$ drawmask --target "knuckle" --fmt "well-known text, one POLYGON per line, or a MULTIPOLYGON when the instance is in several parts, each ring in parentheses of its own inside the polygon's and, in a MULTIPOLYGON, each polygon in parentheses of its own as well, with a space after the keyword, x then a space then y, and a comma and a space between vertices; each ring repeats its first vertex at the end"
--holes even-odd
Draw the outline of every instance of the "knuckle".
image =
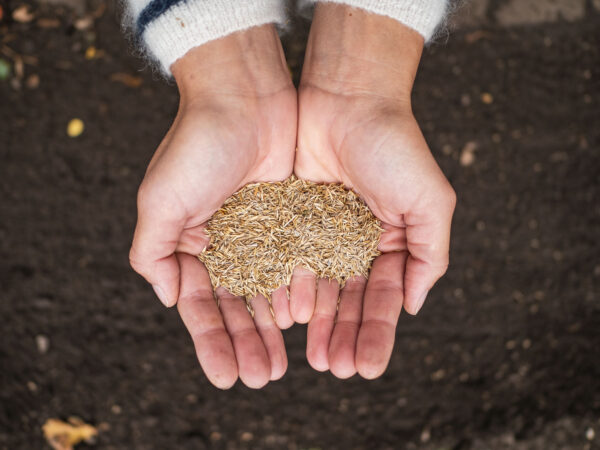
POLYGON ((129 254, 129 263, 133 270, 139 274, 144 275, 145 270, 144 265, 139 257, 138 253, 135 248, 136 247, 131 247, 129 254))
POLYGON ((450 211, 454 211, 457 201, 457 195, 454 189, 447 180, 441 191, 442 193, 441 198, 444 203, 448 207, 450 211))
POLYGON ((139 210, 143 210, 147 208, 150 208, 153 202, 153 198, 152 189, 147 182, 143 181, 138 190, 137 197, 137 205, 139 210))
POLYGON ((437 278, 441 278, 447 271, 449 266, 449 256, 445 255, 443 259, 441 260, 439 264, 436 265, 435 269, 435 273, 437 277, 437 278))
POLYGON ((448 202, 452 207, 453 211, 457 203, 457 196, 456 192, 453 187, 450 184, 448 187, 448 202))

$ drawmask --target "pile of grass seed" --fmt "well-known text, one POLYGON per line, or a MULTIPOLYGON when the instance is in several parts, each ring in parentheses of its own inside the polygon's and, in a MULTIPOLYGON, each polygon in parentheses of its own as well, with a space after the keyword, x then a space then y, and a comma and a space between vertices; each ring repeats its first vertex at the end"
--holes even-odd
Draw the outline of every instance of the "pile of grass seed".
POLYGON ((363 201, 353 192, 344 188, 341 184, 317 184, 292 177, 282 182, 249 184, 230 197, 208 222, 207 231, 211 244, 198 256, 207 268, 213 287, 225 287, 234 295, 243 297, 248 300, 260 293, 269 299, 272 292, 281 286, 289 284, 294 267, 303 266, 321 278, 336 279, 342 287, 347 279, 358 274, 367 277, 373 259, 379 254, 377 248, 382 230, 378 221, 363 201))

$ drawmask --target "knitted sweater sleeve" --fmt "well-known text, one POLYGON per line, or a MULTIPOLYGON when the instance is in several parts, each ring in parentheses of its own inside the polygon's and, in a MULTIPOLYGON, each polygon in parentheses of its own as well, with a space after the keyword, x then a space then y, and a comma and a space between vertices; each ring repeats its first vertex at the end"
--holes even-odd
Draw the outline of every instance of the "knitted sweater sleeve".
POLYGON ((126 0, 127 16, 132 23, 136 34, 151 57, 158 61, 166 74, 170 74, 170 66, 190 50, 195 47, 237 31, 269 23, 284 24, 286 19, 284 0, 126 0))
POLYGON ((448 2, 448 0, 304 0, 304 2, 313 3, 317 1, 325 1, 335 3, 339 3, 363 9, 373 13, 390 17, 413 29, 423 36, 426 42, 432 37, 437 27, 445 16, 448 2))

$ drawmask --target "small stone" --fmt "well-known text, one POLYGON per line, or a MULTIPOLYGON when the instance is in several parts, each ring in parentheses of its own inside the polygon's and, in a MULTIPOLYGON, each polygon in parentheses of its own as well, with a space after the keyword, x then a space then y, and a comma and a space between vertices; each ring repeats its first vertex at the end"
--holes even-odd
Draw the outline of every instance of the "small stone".
POLYGON ((442 380, 445 376, 446 375, 445 370, 441 369, 440 369, 435 372, 431 374, 431 380, 434 381, 438 381, 442 380))
POLYGON ((36 383, 32 381, 28 381, 27 384, 27 388, 28 388, 30 392, 37 392, 38 388, 37 384, 36 383))
POLYGON ((212 431, 210 435, 210 440, 213 441, 219 441, 222 439, 222 435, 221 433, 217 431, 212 431))
POLYGON ((524 299, 524 295, 521 291, 517 290, 514 290, 512 294, 512 299, 518 303, 522 302, 524 299))
POLYGON ((338 411, 342 413, 344 413, 348 411, 349 409, 349 400, 345 398, 342 398, 340 402, 338 407, 338 411))
POLYGON ((477 145, 474 141, 470 141, 466 143, 461 152, 460 159, 459 161, 462 166, 467 167, 472 165, 475 161, 475 157, 474 153, 477 149, 477 145))
POLYGON ((81 31, 89 29, 93 24, 93 20, 91 16, 87 16, 82 18, 77 19, 74 23, 74 26, 76 29, 81 31))
POLYGON ((528 349, 530 348, 532 343, 530 339, 524 339, 522 343, 522 348, 527 350, 528 349))
POLYGON ((486 229, 486 225, 484 221, 480 220, 476 222, 476 227, 477 231, 482 231, 486 229))
POLYGON ((421 442, 426 443, 431 439, 431 433, 429 429, 427 428, 425 428, 422 432, 420 436, 420 438, 421 442))
POLYGON ((397 399, 396 404, 399 408, 401 408, 405 407, 408 403, 407 399, 404 397, 402 397, 397 399))
POLYGON ((462 94, 461 97, 461 105, 465 107, 468 107, 471 103, 471 99, 469 94, 462 94))
POLYGON ((493 103, 494 99, 492 95, 489 93, 486 92, 481 94, 481 101, 485 104, 489 104, 493 103))
POLYGON ((595 431, 593 428, 589 427, 586 430, 585 435, 586 439, 590 441, 594 440, 595 436, 595 431))
POLYGON ((36 74, 32 74, 27 78, 25 82, 25 86, 29 89, 35 89, 39 87, 40 81, 40 76, 36 74))
POLYGON ((38 351, 41 354, 46 354, 48 351, 50 344, 49 338, 47 336, 43 335, 37 335, 35 338, 38 351))
POLYGON ((515 348, 516 346, 516 341, 514 340, 510 340, 505 343, 505 347, 507 350, 511 350, 515 348))
POLYGON ((116 415, 117 415, 121 414, 122 410, 122 408, 117 404, 115 404, 111 406, 111 412, 116 415))
POLYGON ((240 438, 242 442, 248 442, 252 440, 253 440, 254 437, 252 433, 250 432, 242 432, 240 438))
POLYGON ((459 375, 459 381, 463 383, 467 382, 469 379, 469 374, 466 372, 464 372, 459 375))
POLYGON ((34 19, 34 15, 29 11, 29 5, 23 5, 18 7, 13 11, 12 16, 13 20, 20 23, 26 23, 30 22, 34 19))

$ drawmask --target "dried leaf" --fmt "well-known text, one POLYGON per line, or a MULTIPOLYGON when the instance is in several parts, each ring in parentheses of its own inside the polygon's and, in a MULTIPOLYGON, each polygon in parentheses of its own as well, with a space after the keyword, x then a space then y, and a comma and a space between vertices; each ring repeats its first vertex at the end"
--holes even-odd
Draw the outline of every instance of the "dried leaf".
POLYGON ((37 20, 36 24, 39 28, 48 29, 58 28, 60 26, 60 22, 58 19, 50 18, 41 18, 37 20))
POLYGON ((94 59, 97 55, 97 49, 93 46, 91 46, 87 48, 85 52, 85 59, 90 60, 94 59))
POLYGON ((493 36, 491 33, 485 31, 479 30, 477 30, 467 34, 466 33, 465 40, 469 45, 476 42, 481 39, 490 38, 493 36))
POLYGON ((129 87, 133 88, 137 88, 141 86, 143 82, 143 78, 139 76, 135 76, 130 74, 124 73, 115 73, 111 75, 110 80, 112 81, 121 83, 129 87))
POLYGON ((40 76, 36 74, 32 74, 26 79, 25 84, 27 88, 31 89, 35 89, 39 86, 40 82, 40 76))
POLYGON ((74 138, 80 136, 83 132, 85 127, 84 123, 81 119, 75 118, 71 120, 70 120, 67 126, 67 135, 70 137, 74 138))
POLYGON ((24 64, 23 59, 19 56, 18 56, 14 58, 14 71, 17 78, 22 79, 24 75, 24 64))
POLYGON ((13 11, 12 18, 16 21, 22 23, 28 23, 33 20, 35 16, 29 10, 29 5, 22 5, 17 8, 13 11))
POLYGON ((53 449, 58 450, 72 450, 74 446, 83 441, 90 442, 98 433, 97 428, 85 423, 80 419, 73 417, 67 423, 57 419, 48 419, 42 428, 46 439, 53 449))

